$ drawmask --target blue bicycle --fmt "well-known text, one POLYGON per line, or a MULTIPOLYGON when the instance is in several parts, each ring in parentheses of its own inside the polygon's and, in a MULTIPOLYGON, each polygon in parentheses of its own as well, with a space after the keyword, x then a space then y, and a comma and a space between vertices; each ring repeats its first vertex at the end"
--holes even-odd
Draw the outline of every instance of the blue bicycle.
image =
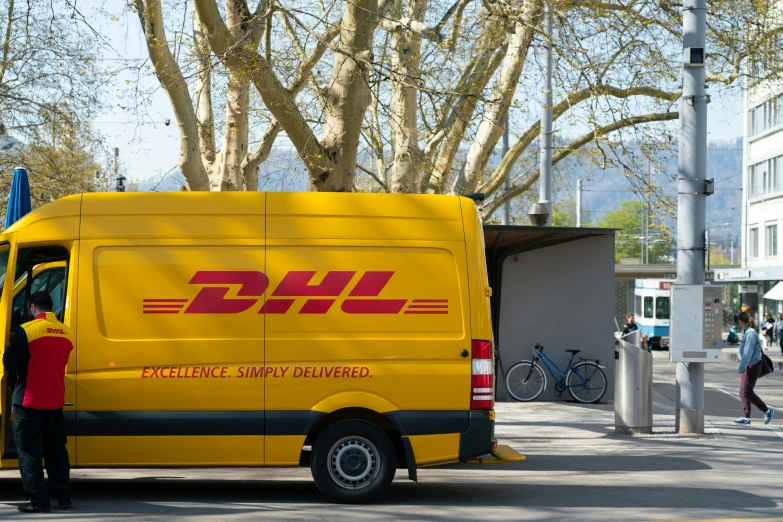
POLYGON ((573 364, 573 359, 581 350, 565 350, 572 355, 565 370, 561 370, 544 352, 544 347, 536 343, 533 353, 533 360, 522 360, 511 367, 505 377, 507 390, 514 399, 525 402, 532 401, 539 397, 546 387, 547 382, 545 374, 538 363, 539 359, 543 363, 555 382, 557 391, 561 393, 567 389, 572 398, 581 403, 596 403, 603 397, 607 388, 607 379, 598 362, 580 358, 580 362, 573 364), (552 367, 558 371, 561 377, 556 377, 552 367))

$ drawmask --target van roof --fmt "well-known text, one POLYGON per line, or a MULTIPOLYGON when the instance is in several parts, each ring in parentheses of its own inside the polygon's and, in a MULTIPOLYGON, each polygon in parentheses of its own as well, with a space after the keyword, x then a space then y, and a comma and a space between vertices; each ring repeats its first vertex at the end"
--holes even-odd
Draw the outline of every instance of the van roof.
MULTIPOLYGON (((205 222, 204 216, 245 217, 264 216, 269 224, 276 217, 296 215, 321 221, 324 226, 354 226, 361 221, 356 218, 386 221, 390 219, 399 225, 404 223, 398 220, 423 220, 443 223, 452 222, 451 228, 462 230, 462 215, 458 196, 369 193, 249 192, 137 192, 133 193, 87 193, 65 197, 36 209, 9 228, 8 232, 33 229, 56 227, 62 230, 57 236, 66 237, 93 236, 94 227, 87 224, 133 219, 147 222, 162 218, 183 219, 205 222)), ((414 239, 416 232, 402 234, 398 231, 390 235, 400 238, 414 239)), ((117 230, 119 237, 127 236, 129 231, 117 230)))

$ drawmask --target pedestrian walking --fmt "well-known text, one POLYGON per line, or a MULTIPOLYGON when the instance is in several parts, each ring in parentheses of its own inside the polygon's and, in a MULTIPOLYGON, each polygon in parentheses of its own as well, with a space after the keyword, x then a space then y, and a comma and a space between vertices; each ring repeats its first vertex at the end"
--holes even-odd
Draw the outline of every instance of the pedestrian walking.
POLYGON ((762 372, 762 355, 761 342, 753 320, 746 311, 739 314, 740 328, 744 331, 739 350, 740 361, 738 369, 740 376, 740 393, 743 409, 743 416, 733 422, 739 425, 750 425, 751 403, 764 413, 764 424, 769 424, 774 413, 773 408, 768 408, 762 399, 757 396, 754 390, 755 385, 762 372))
POLYGON ((775 322, 770 312, 766 312, 764 318, 764 323, 762 328, 762 332, 767 342, 767 346, 771 346, 773 339, 774 324, 775 322))
POLYGON ((635 322, 635 318, 633 313, 627 313, 626 316, 626 323, 623 328, 623 335, 626 335, 639 329, 638 325, 635 322))
POLYGON ((783 353, 783 313, 778 313, 776 322, 775 320, 774 331, 775 335, 782 355, 783 353))
POLYGON ((12 400, 14 434, 24 491, 30 496, 32 502, 18 507, 21 513, 50 512, 50 499, 43 473, 42 458, 45 464, 51 493, 57 501, 59 509, 71 508, 71 495, 69 485, 70 470, 63 416, 65 370, 73 347, 72 334, 67 326, 59 322, 52 310, 53 304, 52 299, 46 292, 36 292, 29 297, 28 311, 33 320, 23 324, 15 330, 9 347, 3 357, 5 371, 16 376, 12 400))

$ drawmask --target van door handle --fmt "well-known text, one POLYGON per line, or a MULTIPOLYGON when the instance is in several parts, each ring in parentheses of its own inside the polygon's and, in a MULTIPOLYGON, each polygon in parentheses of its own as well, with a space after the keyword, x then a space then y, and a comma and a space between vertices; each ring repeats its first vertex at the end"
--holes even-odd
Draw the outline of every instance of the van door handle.
POLYGON ((75 406, 75 404, 73 403, 66 403, 68 402, 64 403, 64 406, 75 406))

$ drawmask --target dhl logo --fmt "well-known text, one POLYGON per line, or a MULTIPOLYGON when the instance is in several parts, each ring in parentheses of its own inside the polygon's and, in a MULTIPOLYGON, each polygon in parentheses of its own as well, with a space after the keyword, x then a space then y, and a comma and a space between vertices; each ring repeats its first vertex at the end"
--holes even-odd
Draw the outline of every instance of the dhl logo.
POLYGON ((47 328, 46 331, 47 333, 64 335, 65 333, 63 329, 47 328))
MULTIPOLYGON (((203 286, 194 299, 143 299, 143 314, 233 314, 242 313, 257 307, 269 286, 269 279, 262 271, 198 271, 188 284, 203 286), (232 287, 240 286, 235 298, 226 298, 232 287)), ((297 314, 325 314, 332 308, 356 275, 357 271, 329 271, 319 284, 311 284, 316 271, 289 271, 258 309, 258 314, 284 314, 289 312, 298 298, 307 298, 297 314)), ((396 272, 390 271, 368 271, 363 273, 345 299, 341 299, 340 310, 348 314, 406 314, 411 315, 434 314, 448 314, 448 299, 384 299, 378 298, 396 272)))

